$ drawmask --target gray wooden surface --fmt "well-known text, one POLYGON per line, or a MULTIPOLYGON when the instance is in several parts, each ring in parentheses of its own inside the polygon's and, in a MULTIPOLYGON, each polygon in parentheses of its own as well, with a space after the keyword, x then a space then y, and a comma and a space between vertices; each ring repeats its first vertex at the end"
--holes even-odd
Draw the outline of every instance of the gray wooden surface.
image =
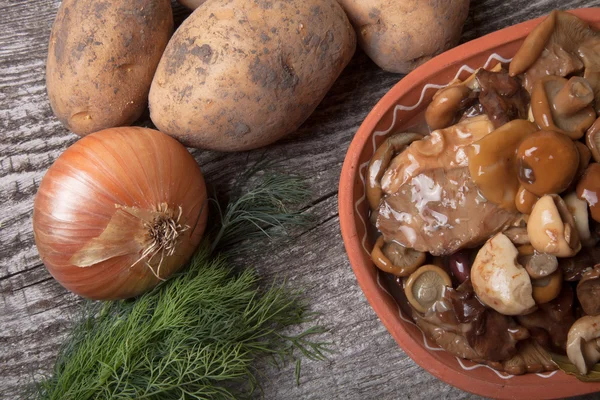
MULTIPOLYGON (((332 329, 327 339, 333 340, 335 351, 328 362, 304 362, 300 387, 295 386, 292 365, 280 369, 266 367, 263 385, 265 399, 429 399, 438 398, 461 399, 476 397, 441 382, 423 370, 404 354, 381 324, 357 285, 346 256, 339 231, 337 208, 338 178, 347 148, 362 120, 376 103, 402 76, 381 71, 359 50, 321 105, 296 134, 268 148, 239 154, 192 151, 210 183, 226 191, 246 164, 264 158, 272 160, 271 169, 302 175, 312 190, 312 197, 304 206, 317 217, 309 229, 295 233, 294 241, 269 243, 246 255, 240 263, 256 267, 265 278, 286 276, 291 285, 304 289, 313 310, 321 313, 320 323, 332 329)), ((52 115, 45 90, 45 62, 50 28, 60 2, 56 0, 0 0, 0 398, 17 399, 33 380, 50 370, 58 347, 71 327, 81 299, 67 292, 52 279, 40 261, 33 240, 31 216, 36 189, 47 168, 77 137, 65 129, 52 115)), ((558 6, 563 9, 599 5, 597 0, 578 1, 522 0, 473 0, 462 40, 467 41, 504 27, 545 14, 558 6)), ((188 13, 176 5, 176 21, 180 22, 188 13)))

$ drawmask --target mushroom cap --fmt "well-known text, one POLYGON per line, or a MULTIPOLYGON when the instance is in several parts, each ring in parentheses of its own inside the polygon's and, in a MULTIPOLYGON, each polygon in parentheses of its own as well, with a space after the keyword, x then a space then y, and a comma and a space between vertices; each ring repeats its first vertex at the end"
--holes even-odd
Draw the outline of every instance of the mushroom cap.
POLYGON ((436 302, 441 299, 444 294, 445 287, 452 287, 451 279, 447 273, 439 267, 434 265, 424 265, 410 275, 405 284, 405 294, 410 304, 419 312, 424 313, 436 302))
POLYGON ((425 113, 425 119, 430 129, 434 130, 449 127, 455 121, 457 112, 466 105, 465 102, 471 93, 471 89, 465 85, 461 84, 454 84, 441 89, 435 94, 431 102, 428 106, 425 113))
POLYGON ((425 262, 426 254, 413 249, 407 248, 396 243, 386 243, 381 235, 376 242, 371 255, 374 264, 381 270, 394 275, 403 277, 408 276, 412 273, 425 262))
POLYGON ((577 186, 577 196, 581 199, 586 201, 590 210, 591 216, 596 222, 600 222, 600 205, 598 201, 600 196, 600 163, 591 163, 584 173, 577 186))
POLYGON ((564 134, 551 131, 541 131, 530 134, 520 144, 517 151, 518 179, 524 189, 540 197, 547 194, 560 193, 568 188, 575 176, 579 163, 579 152, 571 139, 564 134))
POLYGON ((527 255, 521 255, 520 248, 519 250, 520 256, 518 260, 521 265, 524 265, 529 275, 533 279, 539 279, 547 277, 557 271, 558 267, 558 260, 555 256, 544 253, 540 253, 535 251, 531 254, 527 255))
POLYGON ((546 195, 539 199, 533 209, 528 221, 527 228, 530 240, 532 245, 538 252, 551 254, 557 257, 573 257, 581 248, 581 244, 574 220, 565 203, 561 197, 557 195, 546 195))
POLYGON ((516 150, 523 139, 538 130, 534 123, 524 120, 513 120, 484 137, 469 147, 467 153, 469 162, 468 164, 472 179, 486 199, 508 210, 515 210, 515 198, 520 185, 517 175, 516 150))
POLYGON ((583 274, 577 286, 577 297, 585 313, 593 316, 600 315, 600 264, 594 266, 594 268, 587 271, 583 274))
POLYGON ((596 362, 600 361, 600 352, 597 347, 597 340, 600 335, 600 316, 583 316, 576 321, 571 327, 568 334, 566 350, 568 358, 576 367, 580 373, 585 375, 588 371, 596 362))
POLYGON ((530 312, 535 306, 535 302, 532 296, 532 286, 530 278, 526 271, 517 261, 518 251, 510 240, 504 234, 499 233, 486 242, 477 255, 471 270, 471 279, 475 293, 483 303, 504 315, 521 315, 530 312))
POLYGON ((502 233, 509 238, 513 244, 518 245, 527 245, 531 243, 528 236, 527 230, 525 225, 521 226, 514 226, 507 229, 502 233))
POLYGON ((587 203, 583 200, 579 199, 576 193, 573 192, 564 197, 565 203, 574 220, 582 245, 593 245, 595 241, 592 238, 589 221, 589 216, 587 203))
POLYGON ((586 145, 579 141, 575 141, 574 143, 578 151, 579 155, 579 160, 580 160, 577 171, 576 175, 572 184, 574 190, 574 183, 576 183, 583 174, 589 165, 591 161, 592 157, 592 153, 586 145))
POLYGON ((547 76, 535 81, 531 94, 531 102, 532 114, 537 125, 543 130, 548 130, 562 133, 575 140, 583 137, 585 131, 592 125, 596 118, 595 110, 589 105, 593 100, 593 90, 587 81, 580 77, 573 77, 569 80, 556 76, 547 76))
MULTIPOLYGON (((440 88, 434 95, 425 112, 425 121, 431 130, 446 128, 452 125, 457 116, 457 113, 462 109, 467 107, 472 99, 471 94, 480 89, 479 84, 476 78, 476 75, 480 69, 478 69, 463 81, 457 78, 444 87, 440 88)), ((501 64, 498 64, 493 70, 501 70, 501 64)))
POLYGON ((588 130, 586 134, 586 143, 595 161, 600 163, 600 117, 596 119, 596 120, 588 130))
MULTIPOLYGON (((533 291, 532 296, 537 304, 544 304, 550 302, 558 296, 562 287, 562 270, 556 269, 552 274, 543 278, 532 280, 532 285, 533 291)), ((556 265, 558 265, 557 261, 556 265)))
POLYGON ((531 212, 535 204, 539 198, 538 196, 528 191, 522 186, 520 186, 515 198, 515 204, 517 211, 523 214, 529 215, 531 212))
POLYGON ((555 10, 536 27, 532 31, 526 38, 512 60, 509 67, 509 72, 511 76, 515 76, 519 74, 523 73, 533 65, 543 52, 546 44, 550 39, 555 29, 557 16, 557 12, 555 10))
MULTIPOLYGON (((517 247, 517 250, 520 257, 529 256, 533 256, 536 252, 532 245, 531 244, 527 244, 525 245, 521 245, 517 247)), ((524 263, 518 262, 522 265, 524 263)))

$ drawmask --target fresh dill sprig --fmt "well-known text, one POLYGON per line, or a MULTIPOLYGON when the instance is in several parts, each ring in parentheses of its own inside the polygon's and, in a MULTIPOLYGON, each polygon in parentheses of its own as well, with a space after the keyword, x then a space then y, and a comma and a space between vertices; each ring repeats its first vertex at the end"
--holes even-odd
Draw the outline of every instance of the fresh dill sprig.
MULTIPOLYGON (((289 291, 283 284, 261 289, 259 277, 250 269, 235 273, 221 256, 216 255, 205 241, 188 267, 151 291, 133 300, 88 303, 83 317, 73 330, 59 354, 51 375, 37 384, 38 399, 225 399, 248 398, 260 387, 255 363, 259 358, 269 357, 276 361, 295 361, 296 382, 299 378, 301 356, 316 360, 325 360, 329 344, 311 339, 326 330, 320 327, 312 327, 296 335, 287 334, 292 326, 313 321, 315 316, 306 312, 306 307, 298 291, 289 291)), ((298 181, 284 177, 266 177, 263 182, 226 208, 217 239, 222 245, 264 233, 271 227, 280 228, 289 223, 300 223, 304 220, 300 213, 288 211, 283 203, 300 201, 307 194, 298 181)))
POLYGON ((227 249, 231 250, 232 244, 259 236, 270 236, 286 232, 286 226, 299 225, 304 225, 309 221, 310 217, 298 210, 291 209, 290 205, 297 205, 308 197, 309 193, 301 180, 295 177, 280 175, 265 175, 253 189, 241 195, 234 201, 229 203, 224 211, 218 200, 213 198, 211 204, 217 211, 220 218, 220 228, 216 233, 212 242, 211 250, 220 249, 227 249))
POLYGON ((210 257, 206 246, 193 260, 187 270, 154 290, 132 301, 94 303, 89 310, 88 315, 73 332, 68 345, 60 353, 51 377, 40 383, 40 398, 45 399, 209 399, 231 399, 250 396, 258 384, 252 364, 258 357, 267 355, 287 359, 293 356, 296 349, 309 358, 320 360, 325 359, 326 344, 308 340, 307 335, 324 332, 318 328, 311 328, 297 336, 287 336, 281 333, 286 328, 311 320, 297 294, 280 286, 272 286, 263 292, 258 289, 258 276, 251 270, 246 270, 234 276, 221 257, 210 257))

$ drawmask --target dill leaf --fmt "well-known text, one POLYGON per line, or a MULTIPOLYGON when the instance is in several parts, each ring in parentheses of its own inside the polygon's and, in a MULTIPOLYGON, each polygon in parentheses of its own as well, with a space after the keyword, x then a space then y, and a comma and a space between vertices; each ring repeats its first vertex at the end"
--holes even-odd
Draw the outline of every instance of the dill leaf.
POLYGON ((226 250, 231 253, 233 245, 245 240, 263 236, 269 237, 286 232, 286 227, 306 225, 310 220, 310 216, 298 210, 294 210, 292 206, 297 205, 308 197, 309 193, 300 178, 291 176, 270 174, 265 176, 249 191, 239 196, 236 200, 229 203, 224 209, 215 198, 211 199, 220 217, 220 227, 214 236, 211 247, 212 250, 226 250))
MULTIPOLYGON (((86 316, 73 332, 66 345, 59 354, 52 375, 39 384, 39 399, 231 399, 250 396, 259 385, 253 363, 259 357, 270 356, 293 361, 295 350, 312 359, 323 360, 327 343, 309 341, 309 336, 324 331, 320 328, 311 328, 295 336, 287 336, 282 333, 288 327, 310 321, 314 317, 307 313, 298 293, 274 284, 262 292, 258 286, 259 278, 253 270, 247 269, 236 274, 226 265, 223 258, 210 256, 206 245, 191 262, 189 268, 164 284, 132 301, 89 303, 86 316)), ((299 358, 296 362, 296 378, 300 371, 299 358)))

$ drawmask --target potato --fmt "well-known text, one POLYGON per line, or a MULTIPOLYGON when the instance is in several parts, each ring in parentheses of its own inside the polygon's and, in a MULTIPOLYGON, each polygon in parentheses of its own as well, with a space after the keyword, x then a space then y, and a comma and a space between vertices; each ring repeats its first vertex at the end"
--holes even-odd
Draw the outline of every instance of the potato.
POLYGON ((400 1, 388 0, 338 0, 346 12, 357 32, 359 44, 364 51, 379 67, 390 72, 407 73, 436 55, 456 45, 460 39, 461 31, 469 11, 469 0, 452 0, 444 1, 422 0, 404 0, 400 1))
POLYGON ((60 7, 51 32, 46 75, 47 89, 52 108, 57 118, 68 128, 81 136, 106 128, 132 124, 145 110, 151 81, 163 51, 173 30, 173 20, 170 0, 64 0, 60 7))
POLYGON ((149 101, 151 119, 160 130, 176 138, 188 146, 225 151, 238 151, 251 149, 270 144, 298 128, 314 110, 353 55, 356 44, 354 32, 342 9, 335 0, 299 0, 277 1, 255 0, 208 0, 188 17, 172 37, 159 64, 150 90, 149 101))
POLYGON ((188 8, 193 10, 197 8, 206 2, 206 0, 177 0, 180 4, 188 8))

